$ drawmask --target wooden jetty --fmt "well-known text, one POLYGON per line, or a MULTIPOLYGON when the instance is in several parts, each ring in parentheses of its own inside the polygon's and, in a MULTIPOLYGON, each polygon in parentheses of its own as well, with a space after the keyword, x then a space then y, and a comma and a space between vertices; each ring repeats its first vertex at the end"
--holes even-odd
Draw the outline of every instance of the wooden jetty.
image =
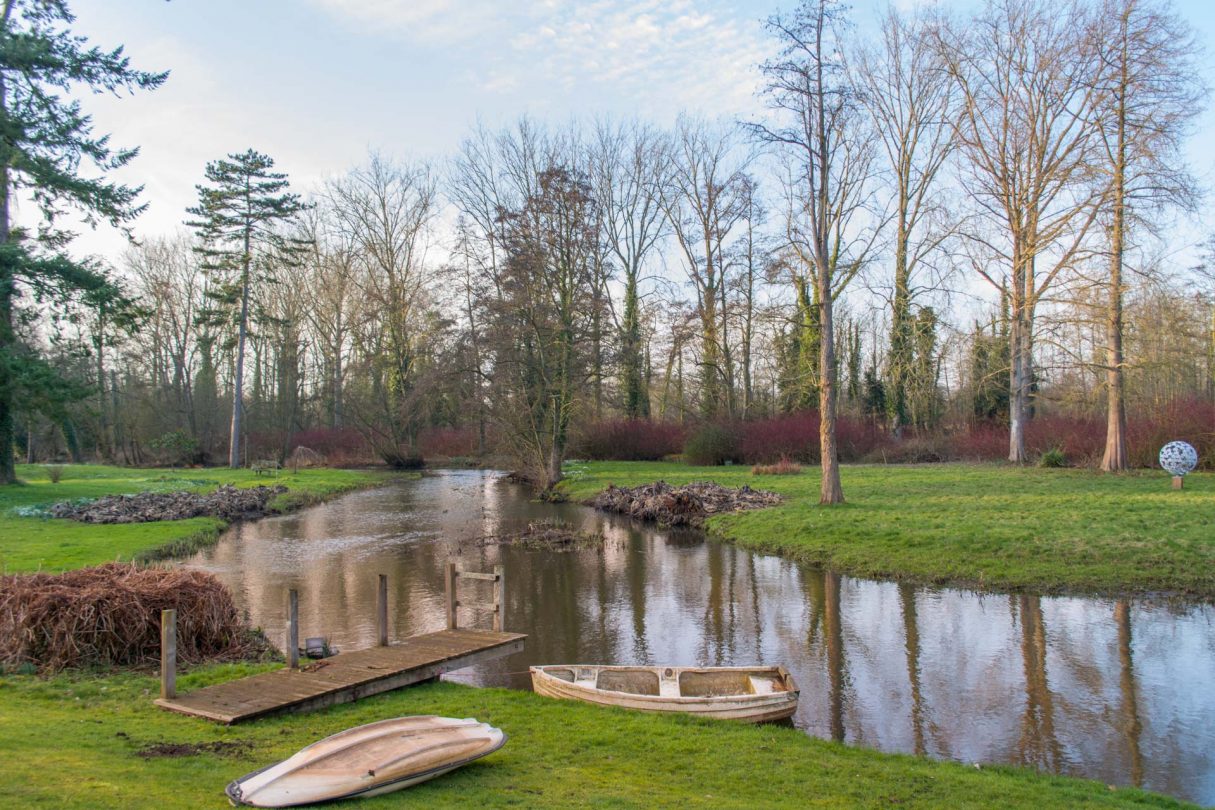
POLYGON ((355 700, 435 678, 444 673, 523 650, 526 635, 504 632, 502 625, 504 602, 504 577, 501 565, 491 574, 459 571, 454 563, 448 563, 445 578, 447 598, 447 629, 389 643, 387 629, 387 578, 380 574, 377 604, 378 645, 367 649, 343 653, 300 667, 298 659, 297 592, 289 591, 287 643, 289 667, 211 686, 178 695, 175 686, 175 612, 162 612, 162 696, 154 702, 165 709, 231 724, 282 712, 301 712, 355 700), (492 606, 458 600, 457 585, 460 578, 492 581, 494 596, 492 606), (458 627, 458 609, 462 607, 493 611, 492 631, 458 627))

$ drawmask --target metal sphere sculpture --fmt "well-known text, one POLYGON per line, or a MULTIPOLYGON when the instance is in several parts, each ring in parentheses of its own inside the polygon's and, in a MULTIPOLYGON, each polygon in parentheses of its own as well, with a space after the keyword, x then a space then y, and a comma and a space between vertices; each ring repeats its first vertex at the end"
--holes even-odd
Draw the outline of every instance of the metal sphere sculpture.
POLYGON ((1193 471, 1198 464, 1198 454, 1195 448, 1187 442, 1181 441, 1174 441, 1164 445, 1159 454, 1159 462, 1161 467, 1174 476, 1183 476, 1193 471))

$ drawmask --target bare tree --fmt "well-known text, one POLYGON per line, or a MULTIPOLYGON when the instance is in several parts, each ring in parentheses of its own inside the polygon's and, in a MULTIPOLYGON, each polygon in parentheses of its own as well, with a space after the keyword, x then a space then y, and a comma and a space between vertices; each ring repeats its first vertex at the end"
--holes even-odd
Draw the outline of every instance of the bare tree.
POLYGON ((1125 385, 1124 380, 1124 265, 1132 231, 1152 230, 1152 220, 1145 216, 1171 204, 1192 210, 1197 201, 1196 182, 1186 168, 1182 152, 1187 127, 1199 112, 1204 91, 1195 63, 1198 48, 1188 25, 1159 0, 1105 0, 1092 34, 1101 71, 1097 117, 1103 167, 1107 177, 1105 226, 1108 245, 1107 301, 1105 315, 1107 414, 1107 437, 1101 467, 1105 471, 1127 470, 1125 385))
POLYGON ((939 178, 955 145, 950 119, 953 113, 953 83, 942 65, 939 51, 925 35, 927 20, 921 16, 905 17, 891 6, 882 19, 880 46, 858 50, 854 74, 860 85, 862 99, 881 144, 891 181, 893 241, 893 261, 890 334, 887 364, 886 402, 890 425, 896 433, 908 423, 908 390, 911 385, 915 336, 913 305, 916 295, 939 284, 939 279, 924 279, 932 257, 952 233, 941 198, 939 178))
POLYGON ((1086 239, 1096 218, 1103 189, 1094 180, 1096 129, 1093 109, 1098 96, 1088 7, 1077 0, 990 0, 974 18, 961 24, 944 21, 933 30, 938 52, 960 95, 953 131, 966 161, 962 184, 981 215, 1002 232, 1002 239, 987 239, 978 230, 966 236, 995 258, 996 269, 977 261, 973 264, 983 278, 1008 295, 1010 310, 1010 461, 1026 462, 1025 432, 1035 378, 1033 362, 1035 314, 1047 291, 1086 254, 1086 239))
POLYGON ((560 157, 571 157, 556 145, 549 168, 540 172, 536 190, 518 211, 503 212, 501 242, 508 251, 497 284, 503 295, 491 303, 490 312, 495 385, 494 412, 513 455, 543 491, 560 481, 572 417, 594 368, 589 338, 594 325, 595 285, 593 262, 599 235, 596 229, 599 221, 586 179, 559 164, 560 157))
POLYGON ((649 392, 645 383, 640 304, 640 285, 646 261, 665 234, 667 225, 660 202, 665 175, 661 136, 654 128, 634 121, 622 124, 600 121, 596 126, 590 173, 594 194, 600 207, 605 243, 623 273, 623 294, 619 357, 624 414, 631 418, 648 416, 650 412, 649 392))
POLYGON ((436 180, 427 166, 397 165, 373 153, 368 164, 329 184, 326 195, 336 218, 357 249, 361 295, 375 317, 366 323, 364 342, 375 347, 365 353, 372 365, 374 381, 371 397, 376 412, 360 419, 369 437, 385 461, 398 466, 415 464, 418 457, 417 435, 424 421, 427 399, 419 384, 424 378, 428 331, 428 282, 425 263, 432 224, 437 208, 436 180))
POLYGON ((766 98, 780 121, 749 125, 755 136, 777 149, 786 167, 786 240, 794 258, 794 275, 812 283, 818 342, 818 381, 822 478, 820 504, 839 504, 845 500, 840 480, 836 427, 838 377, 833 314, 834 301, 858 273, 874 243, 876 228, 871 216, 866 224, 873 152, 868 134, 864 132, 860 99, 842 61, 846 6, 836 0, 806 0, 790 14, 771 17, 766 26, 782 45, 779 56, 763 65, 766 98))
POLYGON ((732 231, 745 215, 747 156, 742 155, 732 128, 713 126, 692 118, 681 117, 669 147, 670 175, 662 190, 662 205, 697 296, 696 305, 700 323, 700 409, 702 416, 714 418, 723 410, 732 416, 734 410, 734 393, 730 386, 732 376, 727 367, 732 361, 728 358, 722 298, 726 285, 726 259, 732 231))

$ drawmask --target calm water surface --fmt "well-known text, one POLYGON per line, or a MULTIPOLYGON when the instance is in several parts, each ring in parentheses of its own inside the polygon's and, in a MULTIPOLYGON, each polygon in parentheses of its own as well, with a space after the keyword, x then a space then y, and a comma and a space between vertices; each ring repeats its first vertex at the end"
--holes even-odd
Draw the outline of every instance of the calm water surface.
POLYGON ((527 492, 488 471, 455 471, 344 497, 306 511, 237 527, 189 564, 212 571, 228 584, 251 619, 278 641, 284 637, 286 589, 299 590, 301 636, 326 635, 340 648, 373 645, 376 574, 390 576, 390 632, 395 638, 443 628, 443 564, 452 557, 474 571, 506 565, 506 629, 529 634, 524 653, 446 676, 467 683, 528 688, 527 665, 549 663, 786 664, 802 689, 796 725, 812 735, 869 747, 972 762, 1016 764, 1154 790, 1215 805, 1215 606, 1138 601, 989 594, 856 579, 708 540, 697 532, 662 530, 578 506, 532 503, 527 492), (606 535, 604 550, 567 553, 529 552, 477 540, 554 516, 606 535))

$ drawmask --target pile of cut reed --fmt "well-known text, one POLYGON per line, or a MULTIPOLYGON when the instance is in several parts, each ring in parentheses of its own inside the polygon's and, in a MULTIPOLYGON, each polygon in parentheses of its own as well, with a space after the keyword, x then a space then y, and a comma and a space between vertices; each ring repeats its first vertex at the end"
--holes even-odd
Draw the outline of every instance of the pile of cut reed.
POLYGON ((161 609, 177 609, 177 656, 182 663, 236 659, 253 653, 256 642, 243 623, 227 588, 211 574, 181 569, 145 568, 129 564, 114 563, 57 574, 19 574, 0 577, 0 669, 10 670, 30 666, 47 673, 70 667, 150 664, 159 659, 161 609))

